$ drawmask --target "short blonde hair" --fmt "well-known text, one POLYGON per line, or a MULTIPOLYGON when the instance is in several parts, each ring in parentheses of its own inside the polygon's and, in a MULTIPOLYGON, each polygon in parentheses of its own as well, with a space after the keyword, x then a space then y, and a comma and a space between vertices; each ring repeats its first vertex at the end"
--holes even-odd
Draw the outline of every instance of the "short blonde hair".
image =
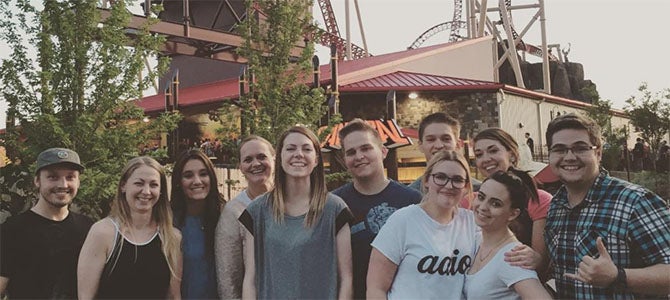
POLYGON ((473 197, 473 190, 471 182, 471 177, 468 163, 464 156, 460 153, 456 151, 450 150, 443 150, 436 153, 431 159, 428 163, 423 175, 422 180, 422 192, 425 196, 427 187, 427 183, 431 175, 436 164, 443 161, 452 161, 456 162, 465 170, 466 174, 466 187, 468 194, 468 198, 470 201, 473 197))

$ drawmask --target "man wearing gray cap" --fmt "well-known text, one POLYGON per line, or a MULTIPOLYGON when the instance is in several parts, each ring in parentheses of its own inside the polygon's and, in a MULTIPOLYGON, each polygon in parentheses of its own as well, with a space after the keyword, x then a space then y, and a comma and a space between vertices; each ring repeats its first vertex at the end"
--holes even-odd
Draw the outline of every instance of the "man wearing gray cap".
POLYGON ((37 159, 34 183, 38 192, 38 202, 31 209, 8 219, 1 227, 0 243, 0 294, 7 292, 9 298, 56 299, 77 298, 76 274, 78 255, 93 221, 87 217, 69 211, 69 207, 77 193, 80 183, 79 176, 84 170, 77 153, 69 149, 61 148, 50 148, 40 153, 37 159))

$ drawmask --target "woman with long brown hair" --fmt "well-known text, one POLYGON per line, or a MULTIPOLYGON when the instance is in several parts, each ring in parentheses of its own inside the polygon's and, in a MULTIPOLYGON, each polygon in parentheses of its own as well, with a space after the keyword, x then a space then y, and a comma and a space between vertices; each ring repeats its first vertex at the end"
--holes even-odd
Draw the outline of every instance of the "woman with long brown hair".
POLYGON ((276 152, 274 186, 271 191, 255 200, 250 204, 240 217, 240 221, 246 227, 245 264, 245 272, 243 284, 243 298, 249 299, 260 298, 293 299, 304 298, 319 299, 352 298, 352 276, 350 230, 348 222, 352 219, 351 214, 343 200, 326 190, 323 161, 318 140, 314 133, 305 127, 297 126, 289 129, 279 138, 276 152))
POLYGON ((197 148, 183 152, 178 158, 174 166, 172 178, 171 203, 175 227, 181 230, 182 236, 183 268, 183 275, 181 291, 184 299, 208 299, 219 298, 217 291, 214 252, 214 241, 215 229, 221 213, 221 209, 224 204, 223 196, 218 192, 218 183, 213 164, 205 154, 197 148))
MULTIPOLYGON (((498 171, 505 171, 518 165, 520 161, 519 145, 510 134, 499 128, 488 128, 478 133, 474 139, 474 152, 476 159, 476 165, 481 173, 488 177, 498 171)), ((510 227, 517 237, 522 243, 531 247, 538 255, 529 251, 528 257, 528 261, 531 261, 531 257, 537 261, 542 257, 546 257, 547 251, 543 236, 548 211, 552 195, 543 190, 536 189, 536 193, 538 197, 528 199, 527 204, 527 212, 531 219, 524 219, 520 218, 510 223, 510 227)), ((542 278, 543 270, 538 270, 542 278)), ((513 249, 517 250, 526 248, 520 247, 513 249)))
POLYGON ((509 227, 511 222, 522 219, 521 223, 530 223, 530 217, 527 210, 529 199, 538 200, 537 189, 533 180, 526 172, 518 170, 512 167, 505 171, 497 171, 487 177, 481 186, 477 196, 473 202, 473 209, 477 225, 481 228, 482 238, 472 264, 466 276, 464 295, 466 299, 551 299, 539 280, 535 271, 513 266, 504 261, 504 253, 521 244, 520 240, 515 235, 509 227))

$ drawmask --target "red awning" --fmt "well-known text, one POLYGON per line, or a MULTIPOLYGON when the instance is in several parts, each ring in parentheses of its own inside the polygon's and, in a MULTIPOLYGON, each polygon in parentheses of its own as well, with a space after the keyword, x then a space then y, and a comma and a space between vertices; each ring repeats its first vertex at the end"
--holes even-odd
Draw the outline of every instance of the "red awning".
MULTIPOLYGON (((384 144, 388 149, 392 149, 410 145, 412 145, 411 139, 405 135, 403 131, 399 127, 394 119, 388 120, 366 120, 367 123, 375 129, 379 133, 380 137, 384 144)), ((321 144, 322 150, 327 152, 333 150, 339 150, 341 147, 338 132, 349 122, 342 122, 334 126, 332 130, 321 144)), ((325 125, 319 129, 319 133, 326 128, 325 125)))
POLYGON ((549 165, 547 165, 533 177, 541 183, 551 183, 559 181, 559 178, 554 174, 549 165))
POLYGON ((419 140, 418 139, 418 130, 410 128, 402 128, 401 130, 404 135, 411 138, 419 140))

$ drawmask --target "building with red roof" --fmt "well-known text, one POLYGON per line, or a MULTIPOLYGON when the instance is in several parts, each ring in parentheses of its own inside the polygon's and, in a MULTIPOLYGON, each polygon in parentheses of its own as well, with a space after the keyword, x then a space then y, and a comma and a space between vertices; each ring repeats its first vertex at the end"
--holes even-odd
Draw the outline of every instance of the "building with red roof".
MULTIPOLYGON (((339 110, 345 121, 357 118, 372 120, 382 120, 392 117, 387 115, 389 91, 395 91, 396 121, 404 135, 411 138, 415 145, 397 149, 397 162, 400 167, 398 178, 402 181, 412 180, 422 172, 426 160, 416 148, 418 124, 424 116, 434 112, 443 111, 459 119, 463 125, 459 136, 466 142, 481 130, 490 127, 501 127, 524 145, 526 131, 530 133, 536 144, 536 154, 540 160, 545 152, 544 131, 549 121, 558 115, 573 112, 580 113, 591 104, 504 84, 498 82, 495 67, 495 41, 491 36, 474 39, 397 52, 337 63, 337 85, 340 103, 339 110)), ((208 112, 218 108, 225 102, 239 98, 239 83, 237 77, 230 77, 231 70, 241 66, 223 62, 226 66, 227 78, 201 83, 190 77, 188 86, 182 86, 178 92, 178 109, 185 117, 186 122, 196 124, 182 130, 179 136, 196 139, 213 135, 214 122, 210 121, 208 112)), ((150 117, 166 110, 165 93, 142 98, 137 103, 150 117)), ((173 61, 173 69, 179 69, 180 76, 186 73, 193 74, 194 58, 173 61), (182 72, 186 68, 191 71, 182 72)), ((320 65, 320 84, 324 87, 335 85, 331 76, 332 64, 320 65)), ((616 126, 629 123, 622 111, 614 111, 612 122, 616 126)), ((200 63, 215 64, 220 63, 208 60, 200 63)), ((210 81, 213 75, 208 73, 206 77, 210 81)))

